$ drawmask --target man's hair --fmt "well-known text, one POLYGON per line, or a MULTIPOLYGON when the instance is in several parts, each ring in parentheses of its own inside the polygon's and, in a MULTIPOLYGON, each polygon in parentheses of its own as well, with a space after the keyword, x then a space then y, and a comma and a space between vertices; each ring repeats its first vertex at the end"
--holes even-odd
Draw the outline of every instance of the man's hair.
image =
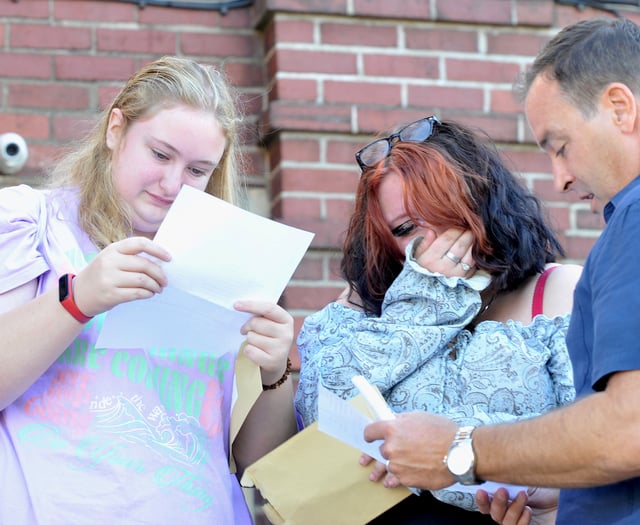
POLYGON ((520 78, 515 86, 515 93, 521 99, 526 98, 533 82, 539 75, 544 75, 547 79, 557 81, 563 93, 586 118, 594 114, 598 98, 606 86, 614 82, 619 82, 628 86, 635 95, 640 94, 640 27, 628 19, 622 18, 595 18, 582 21, 566 27, 547 43, 535 59, 531 67, 520 78))

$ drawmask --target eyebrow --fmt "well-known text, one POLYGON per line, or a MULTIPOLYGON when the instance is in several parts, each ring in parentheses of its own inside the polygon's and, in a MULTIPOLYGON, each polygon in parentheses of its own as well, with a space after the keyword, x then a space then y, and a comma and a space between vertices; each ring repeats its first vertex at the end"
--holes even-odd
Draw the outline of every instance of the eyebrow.
MULTIPOLYGON (((174 153, 180 154, 180 151, 178 150, 170 144, 160 139, 154 139, 164 147, 174 153)), ((191 164, 205 165, 214 168, 218 166, 218 164, 208 160, 199 160, 189 163, 191 164)))

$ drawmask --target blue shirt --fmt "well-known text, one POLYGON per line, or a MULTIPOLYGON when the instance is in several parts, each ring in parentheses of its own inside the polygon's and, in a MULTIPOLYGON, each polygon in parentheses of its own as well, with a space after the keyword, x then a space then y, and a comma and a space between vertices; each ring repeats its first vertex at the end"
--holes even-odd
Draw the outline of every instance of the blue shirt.
MULTIPOLYGON (((603 210, 607 225, 587 258, 583 272, 575 290, 573 311, 567 336, 567 342, 574 369, 575 384, 578 397, 604 390, 609 375, 621 371, 640 369, 640 336, 635 328, 640 320, 640 281, 638 272, 640 256, 640 176, 615 196, 603 210)), ((605 525, 640 524, 640 477, 623 482, 595 488, 561 490, 557 525, 590 524, 605 525)))

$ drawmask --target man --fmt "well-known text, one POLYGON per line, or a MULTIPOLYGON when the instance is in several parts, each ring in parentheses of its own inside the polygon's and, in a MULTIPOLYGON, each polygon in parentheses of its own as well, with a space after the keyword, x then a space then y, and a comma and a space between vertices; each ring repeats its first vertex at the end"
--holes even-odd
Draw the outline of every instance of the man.
POLYGON ((466 483, 484 479, 513 484, 561 488, 557 524, 627 525, 640 523, 640 335, 636 330, 640 320, 640 105, 640 27, 626 19, 590 19, 565 28, 543 48, 519 86, 524 97, 526 117, 538 143, 551 159, 555 187, 560 191, 575 191, 579 199, 604 204, 605 228, 590 253, 575 292, 572 318, 567 336, 578 396, 576 402, 538 417, 515 423, 459 429, 456 423, 438 415, 416 412, 399 415, 395 420, 374 422, 365 429, 366 440, 384 439, 381 449, 389 470, 403 485, 437 490, 458 481, 466 483))

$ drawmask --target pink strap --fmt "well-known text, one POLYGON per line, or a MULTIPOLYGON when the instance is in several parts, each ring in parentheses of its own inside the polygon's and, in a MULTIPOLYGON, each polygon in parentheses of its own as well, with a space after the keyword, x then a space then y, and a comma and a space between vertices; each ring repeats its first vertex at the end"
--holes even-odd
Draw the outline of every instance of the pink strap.
POLYGON ((532 304, 532 320, 536 316, 543 313, 543 306, 544 292, 546 281, 548 277, 553 270, 560 265, 556 265, 546 269, 538 278, 534 291, 533 299, 532 304))

